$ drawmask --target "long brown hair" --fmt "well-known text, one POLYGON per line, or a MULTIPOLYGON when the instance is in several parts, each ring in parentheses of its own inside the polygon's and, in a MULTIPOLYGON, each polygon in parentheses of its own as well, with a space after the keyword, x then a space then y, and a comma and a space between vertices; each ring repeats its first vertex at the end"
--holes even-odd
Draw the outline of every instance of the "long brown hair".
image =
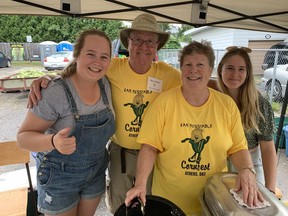
POLYGON ((251 60, 248 53, 250 49, 241 47, 233 47, 226 52, 220 62, 217 69, 217 79, 219 90, 228 95, 229 95, 228 89, 223 82, 222 77, 222 70, 223 66, 229 58, 235 55, 239 55, 244 59, 246 66, 247 75, 245 81, 240 88, 239 98, 239 102, 238 107, 241 114, 242 123, 245 131, 249 130, 254 129, 259 133, 259 128, 257 124, 257 118, 261 117, 265 121, 264 117, 261 112, 259 106, 259 93, 256 87, 253 73, 253 69, 252 65, 251 60))
POLYGON ((61 74, 62 77, 65 78, 69 77, 76 73, 77 64, 76 60, 79 56, 82 49, 84 45, 86 37, 90 35, 96 35, 104 38, 108 41, 110 49, 110 58, 112 54, 111 47, 111 42, 108 36, 103 32, 96 29, 89 29, 91 30, 86 30, 80 33, 76 41, 74 46, 73 57, 74 58, 70 64, 65 68, 61 74))

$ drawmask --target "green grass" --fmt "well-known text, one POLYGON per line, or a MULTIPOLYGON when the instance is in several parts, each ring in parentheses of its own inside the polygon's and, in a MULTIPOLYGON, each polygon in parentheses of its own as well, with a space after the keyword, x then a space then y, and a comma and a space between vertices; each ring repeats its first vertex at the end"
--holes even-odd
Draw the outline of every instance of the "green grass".
POLYGON ((271 105, 274 112, 280 113, 282 106, 282 104, 276 102, 272 102, 272 104, 271 105))
POLYGON ((35 67, 33 66, 37 67, 41 67, 42 66, 41 61, 31 61, 33 62, 27 61, 13 61, 11 62, 12 66, 25 67, 35 67))

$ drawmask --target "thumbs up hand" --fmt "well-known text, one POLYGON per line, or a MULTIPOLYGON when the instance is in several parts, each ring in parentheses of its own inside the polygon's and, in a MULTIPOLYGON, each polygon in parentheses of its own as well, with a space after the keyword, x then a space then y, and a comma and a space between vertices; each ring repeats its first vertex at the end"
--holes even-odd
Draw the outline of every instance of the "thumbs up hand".
POLYGON ((53 140, 55 148, 61 153, 64 154, 69 155, 73 153, 76 149, 76 140, 74 136, 70 137, 68 137, 70 129, 71 128, 65 128, 61 130, 54 136, 53 140))

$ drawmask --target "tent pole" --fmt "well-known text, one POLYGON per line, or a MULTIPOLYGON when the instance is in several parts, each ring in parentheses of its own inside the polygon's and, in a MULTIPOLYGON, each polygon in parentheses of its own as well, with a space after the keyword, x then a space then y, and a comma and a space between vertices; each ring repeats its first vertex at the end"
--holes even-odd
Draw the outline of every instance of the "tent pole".
POLYGON ((277 134, 276 139, 275 147, 276 149, 276 153, 277 153, 279 145, 279 143, 282 132, 284 120, 287 107, 288 99, 288 79, 287 81, 285 93, 284 99, 283 103, 280 117, 279 122, 277 134))

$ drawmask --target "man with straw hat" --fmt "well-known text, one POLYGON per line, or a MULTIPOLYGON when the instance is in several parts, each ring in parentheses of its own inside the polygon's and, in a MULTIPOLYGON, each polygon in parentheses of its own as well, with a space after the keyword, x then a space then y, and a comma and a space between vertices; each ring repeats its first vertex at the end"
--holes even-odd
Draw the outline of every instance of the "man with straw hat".
POLYGON ((168 41, 170 36, 169 33, 159 30, 158 27, 157 22, 154 16, 150 14, 145 13, 136 17, 133 22, 131 28, 127 28, 122 30, 120 33, 120 38, 121 42, 126 49, 128 49, 128 40, 130 32, 134 30, 135 31, 141 31, 154 33, 158 34, 158 37, 157 50, 160 50, 168 41))
MULTIPOLYGON (((124 201, 126 197, 126 192, 133 187, 136 173, 136 164, 138 153, 140 146, 136 141, 144 115, 147 109, 157 96, 163 92, 180 85, 180 72, 171 66, 163 62, 154 62, 157 51, 165 45, 169 39, 169 33, 159 30, 156 19, 152 14, 144 13, 136 17, 132 23, 131 28, 123 29, 120 33, 120 39, 123 45, 129 52, 129 58, 113 58, 109 69, 106 74, 111 84, 113 105, 116 117, 116 131, 112 138, 108 147, 110 154, 110 163, 108 169, 108 183, 106 198, 106 202, 110 211, 114 213, 117 209, 124 201)), ((37 104, 37 100, 41 98, 40 88, 44 87, 48 84, 49 80, 44 78, 40 78, 31 84, 29 98, 29 108, 37 104)))
POLYGON ((112 95, 113 103, 116 115, 116 131, 109 146, 110 158, 110 164, 108 168, 110 181, 107 191, 106 198, 106 202, 110 208, 113 214, 124 201, 128 190, 133 187, 136 173, 136 163, 140 144, 135 142, 138 135, 145 112, 149 106, 159 94, 181 84, 179 71, 163 62, 153 62, 157 52, 160 49, 166 44, 169 39, 169 33, 159 30, 156 19, 152 14, 144 13, 138 16, 133 20, 131 28, 123 29, 120 33, 120 39, 122 44, 129 52, 129 58, 113 59, 111 63, 110 69, 107 74, 112 86, 112 95))

